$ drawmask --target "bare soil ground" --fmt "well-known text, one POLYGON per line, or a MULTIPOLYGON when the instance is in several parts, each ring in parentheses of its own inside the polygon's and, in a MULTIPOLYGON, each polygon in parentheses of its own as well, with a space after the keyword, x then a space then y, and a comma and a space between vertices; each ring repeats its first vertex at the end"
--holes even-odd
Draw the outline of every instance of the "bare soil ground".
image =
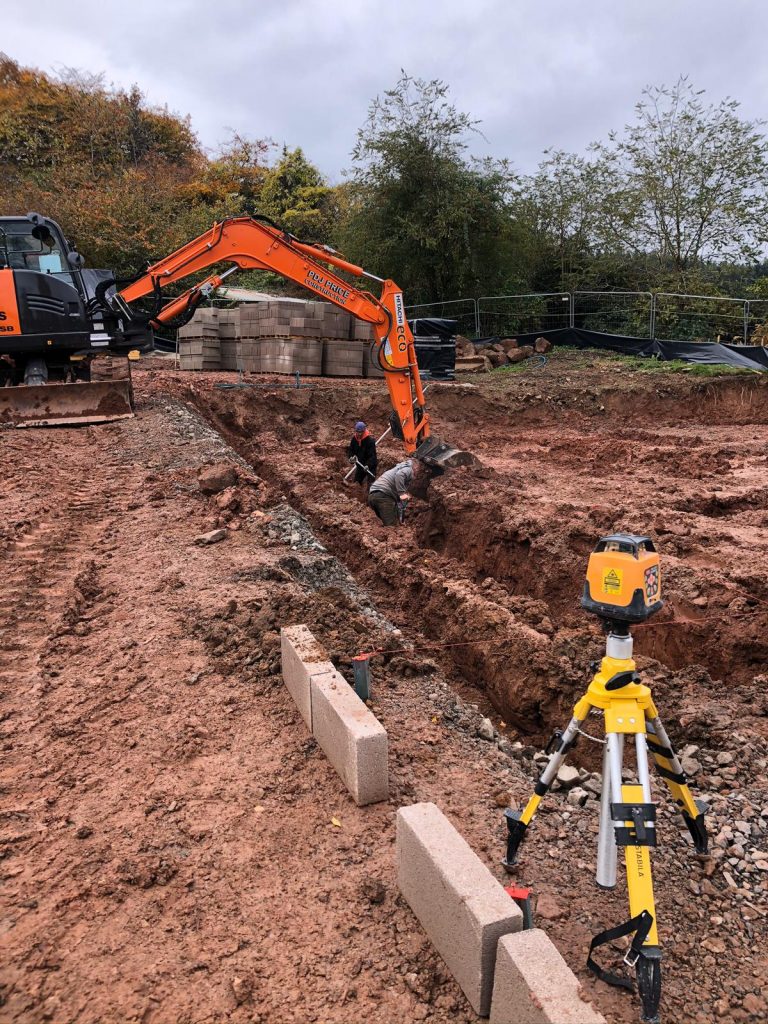
MULTIPOLYGON (((388 406, 382 382, 326 381, 299 390, 253 378, 256 388, 221 389, 235 376, 138 372, 139 418, 107 427, 0 433, 3 462, 0 594, 4 611, 0 644, 0 932, 3 949, 1 1018, 16 1021, 468 1021, 476 1019, 396 891, 393 818, 399 804, 435 800, 502 880, 503 805, 526 800, 551 728, 565 723, 603 646, 599 630, 577 606, 588 555, 599 535, 619 529, 651 534, 660 546, 667 605, 654 621, 636 630, 638 661, 701 794, 710 801, 714 858, 700 863, 661 789, 660 845, 654 857, 664 965, 664 1021, 764 1020, 768 835, 766 652, 768 617, 768 390, 760 377, 708 379, 626 372, 601 358, 558 352, 544 367, 429 389, 435 432, 477 454, 479 465, 438 479, 428 504, 413 502, 405 528, 386 532, 342 481, 347 432, 358 417, 384 430, 388 406), (358 810, 308 734, 279 679, 279 628, 306 622, 347 675, 352 655, 374 648, 374 708, 390 733, 392 791, 390 803, 358 810), (237 466, 238 484, 211 497, 199 491, 198 470, 221 461, 237 466), (226 526, 222 543, 198 547, 196 535, 226 526), (483 714, 497 727, 493 741, 478 736, 483 714)), ((591 934, 626 919, 624 887, 600 894, 593 882, 597 802, 576 808, 554 792, 531 830, 518 878, 539 893, 539 918, 609 1021, 637 1020, 638 1002, 593 980, 583 966, 591 934)), ((573 754, 587 781, 597 766, 598 746, 583 742, 573 754)), ((380 449, 384 465, 400 458, 392 441, 380 449)))

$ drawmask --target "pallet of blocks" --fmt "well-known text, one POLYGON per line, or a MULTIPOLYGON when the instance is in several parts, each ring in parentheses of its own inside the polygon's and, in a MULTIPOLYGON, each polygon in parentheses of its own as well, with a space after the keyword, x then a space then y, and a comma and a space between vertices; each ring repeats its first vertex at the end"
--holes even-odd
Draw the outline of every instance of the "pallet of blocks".
POLYGON ((193 319, 178 330, 178 340, 180 360, 181 370, 208 371, 220 370, 221 365, 221 354, 218 321, 218 310, 214 308, 196 310, 193 319))
POLYGON ((322 372, 322 339, 324 327, 324 303, 294 299, 281 298, 240 307, 240 331, 241 363, 243 371, 254 372, 319 376, 322 372))
POLYGON ((291 320, 303 319, 303 309, 306 303, 300 300, 284 299, 276 299, 240 306, 240 339, 254 339, 287 337, 291 336, 291 320))

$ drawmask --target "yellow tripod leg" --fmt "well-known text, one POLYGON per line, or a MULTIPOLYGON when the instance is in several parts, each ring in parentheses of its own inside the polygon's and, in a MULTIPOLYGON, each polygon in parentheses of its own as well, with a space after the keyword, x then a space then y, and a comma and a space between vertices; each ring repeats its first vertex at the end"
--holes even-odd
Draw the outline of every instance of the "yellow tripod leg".
MULTIPOLYGON (((626 845, 625 850, 626 872, 630 910, 630 914, 633 918, 645 911, 650 914, 653 919, 650 929, 643 945, 658 946, 658 938, 652 876, 649 847, 640 845, 626 845)), ((623 804, 639 806, 644 804, 643 786, 623 785, 621 789, 623 804)), ((626 828, 633 828, 633 821, 624 822, 626 828)))
POLYGON ((509 808, 504 812, 508 830, 506 854, 501 863, 510 871, 517 862, 518 849, 525 836, 528 826, 532 820, 543 798, 556 778, 559 769, 576 739, 580 726, 589 713, 592 706, 585 696, 575 705, 572 719, 564 732, 556 731, 550 740, 547 750, 552 752, 545 768, 535 785, 535 789, 522 812, 515 811, 509 808))
POLYGON ((706 854, 708 849, 708 837, 705 820, 705 816, 708 806, 705 802, 694 800, 687 783, 687 776, 662 724, 652 701, 647 711, 647 733, 646 738, 647 746, 653 756, 657 772, 663 779, 673 799, 680 810, 693 840, 696 853, 706 854))
POLYGON ((640 813, 635 813, 631 822, 624 823, 637 837, 634 843, 625 845, 625 861, 631 919, 638 922, 635 938, 625 958, 627 965, 635 967, 639 993, 643 1007, 642 1020, 648 1024, 658 1024, 661 989, 661 951, 659 945, 649 845, 644 845, 637 833, 646 831, 640 823, 648 812, 643 786, 623 785, 621 790, 623 804, 630 808, 640 809, 640 813), (646 933, 640 941, 642 928, 646 933))

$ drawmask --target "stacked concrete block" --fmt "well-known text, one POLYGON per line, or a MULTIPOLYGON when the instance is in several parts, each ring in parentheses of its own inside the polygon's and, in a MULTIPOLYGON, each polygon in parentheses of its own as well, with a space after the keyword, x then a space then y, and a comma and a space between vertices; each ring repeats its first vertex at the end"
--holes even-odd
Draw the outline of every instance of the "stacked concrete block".
POLYGON ((522 912, 462 837, 434 804, 422 803, 399 809, 397 816, 397 863, 399 888, 433 944, 460 986, 476 1013, 486 1017, 490 1011, 498 941, 503 936, 522 929, 522 912))
POLYGON ((363 377, 363 345, 358 341, 335 339, 326 339, 323 346, 322 372, 324 376, 353 377, 363 377))
POLYGON ((354 317, 351 322, 349 337, 353 340, 366 341, 370 342, 374 340, 374 332, 373 325, 367 322, 358 320, 354 317))
POLYGON ((220 353, 221 369, 231 371, 239 369, 240 359, 241 359, 240 342, 235 339, 220 339, 220 353))
POLYGON ((180 369, 184 370, 205 371, 218 371, 221 367, 221 352, 219 338, 185 338, 179 340, 180 369))
POLYGON ((219 332, 218 319, 219 309, 203 307, 196 310, 190 322, 179 329, 178 334, 180 339, 219 338, 219 332))
POLYGON ((294 374, 298 372, 303 375, 318 376, 322 373, 323 344, 319 338, 267 338, 261 340, 261 373, 294 374))
POLYGON ((370 710, 328 660, 326 654, 306 626, 300 625, 281 629, 282 672, 284 681, 308 727, 358 805, 362 806, 388 799, 388 740, 386 732, 370 710))
POLYGON ((238 344, 240 315, 238 309, 226 310, 204 307, 196 310, 192 320, 178 331, 181 368, 195 370, 237 369, 238 361, 238 344))
POLYGON ((331 302, 281 298, 241 306, 237 309, 202 308, 197 310, 192 321, 179 331, 183 369, 218 369, 285 374, 322 375, 345 377, 382 376, 382 371, 371 361, 367 350, 373 338, 373 326, 359 321, 331 302))
POLYGON ((323 337, 327 339, 348 339, 350 335, 350 326, 354 318, 343 310, 330 303, 317 303, 322 308, 317 312, 323 321, 323 337))
POLYGON ((366 378, 383 378, 386 372, 380 367, 375 347, 372 342, 360 342, 362 348, 363 364, 363 376, 366 378))
POLYGON ((221 369, 230 371, 239 369, 240 352, 239 347, 240 325, 240 309, 218 310, 218 325, 221 355, 221 369))
POLYGON ((321 318, 315 317, 295 315, 291 317, 289 326, 291 338, 321 338, 323 335, 323 326, 324 322, 321 318))
POLYGON ((498 944, 490 1019, 490 1024, 605 1024, 605 1018, 582 998, 580 983, 546 934, 537 928, 502 937, 498 944))
POLYGON ((291 300, 276 299, 271 301, 245 305, 240 308, 240 333, 242 338, 268 338, 289 337, 291 333, 291 319, 302 318, 304 303, 291 300))
POLYGON ((219 336, 221 340, 236 340, 240 334, 240 308, 234 309, 223 309, 217 311, 218 315, 217 319, 219 332, 219 336))
POLYGON ((196 310, 192 320, 178 330, 180 362, 181 370, 212 371, 220 370, 221 360, 218 320, 218 310, 205 308, 196 310))
POLYGON ((242 369, 245 372, 253 373, 262 371, 262 360, 261 356, 263 343, 262 339, 256 339, 249 337, 242 337, 238 343, 238 350, 239 362, 238 369, 242 369))

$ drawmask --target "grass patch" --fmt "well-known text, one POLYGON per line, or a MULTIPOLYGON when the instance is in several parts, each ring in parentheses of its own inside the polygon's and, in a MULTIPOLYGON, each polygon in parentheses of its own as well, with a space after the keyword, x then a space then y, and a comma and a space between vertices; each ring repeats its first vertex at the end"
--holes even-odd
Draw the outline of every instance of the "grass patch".
POLYGON ((617 364, 631 371, 654 373, 680 373, 694 376, 709 377, 727 375, 749 374, 757 371, 742 367, 733 367, 722 364, 715 365, 692 363, 680 359, 664 360, 648 357, 627 356, 617 353, 605 353, 601 351, 601 355, 606 355, 609 361, 617 364))
POLYGON ((564 370, 620 368, 631 372, 661 374, 681 374, 699 377, 715 377, 729 375, 741 375, 759 372, 748 368, 733 367, 722 364, 715 365, 690 363, 680 359, 664 360, 651 357, 634 356, 602 349, 579 349, 563 346, 552 350, 544 356, 535 355, 519 363, 503 365, 492 371, 493 376, 499 376, 541 369, 548 363, 558 364, 564 370))

